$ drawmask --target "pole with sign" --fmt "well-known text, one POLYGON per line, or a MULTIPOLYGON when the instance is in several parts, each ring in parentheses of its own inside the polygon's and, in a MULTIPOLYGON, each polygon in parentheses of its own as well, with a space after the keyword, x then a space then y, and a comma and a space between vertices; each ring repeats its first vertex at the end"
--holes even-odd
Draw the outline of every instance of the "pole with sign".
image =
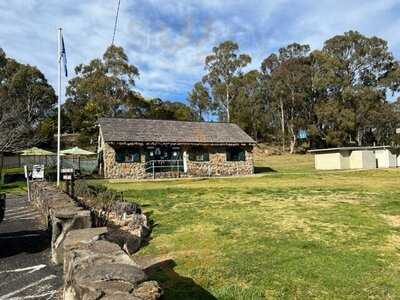
POLYGON ((29 176, 28 169, 27 165, 24 165, 24 174, 26 179, 27 185, 27 189, 28 199, 29 203, 31 201, 30 192, 29 176))

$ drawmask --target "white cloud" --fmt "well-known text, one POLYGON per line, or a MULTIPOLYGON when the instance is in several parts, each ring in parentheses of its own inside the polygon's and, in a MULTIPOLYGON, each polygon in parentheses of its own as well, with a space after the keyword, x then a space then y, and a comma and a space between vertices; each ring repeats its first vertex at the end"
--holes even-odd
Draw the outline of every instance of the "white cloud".
MULTIPOLYGON (((365 1, 357 0, 320 1, 308 0, 299 1, 277 0, 258 1, 254 0, 222 1, 211 0, 197 1, 176 0, 126 1, 122 0, 116 43, 124 47, 132 63, 138 66, 141 73, 138 87, 145 95, 184 100, 185 96, 194 83, 202 77, 204 58, 216 44, 227 39, 232 39, 238 41, 242 51, 251 54, 253 61, 250 68, 257 68, 263 58, 280 47, 292 42, 308 43, 313 47, 321 47, 324 40, 348 30, 355 29, 367 35, 377 35, 389 41, 390 49, 399 56, 400 35, 398 33, 400 9, 399 1, 395 0, 365 1)), ((39 66, 53 85, 56 81, 56 29, 61 25, 64 29, 70 73, 74 66, 100 56, 111 42, 116 1, 92 0, 81 1, 75 0, 66 1, 24 0, 0 1, 0 45, 8 55, 26 63, 39 66)))

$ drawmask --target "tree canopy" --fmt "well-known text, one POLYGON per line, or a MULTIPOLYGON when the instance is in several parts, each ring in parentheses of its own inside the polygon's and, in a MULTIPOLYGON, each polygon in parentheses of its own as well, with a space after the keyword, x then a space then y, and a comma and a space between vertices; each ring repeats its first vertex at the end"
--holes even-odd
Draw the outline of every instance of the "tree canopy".
POLYGON ((42 73, 35 67, 28 65, 22 64, 6 56, 5 52, 0 47, 0 152, 7 151, 14 151, 22 149, 41 142, 44 138, 41 133, 41 122, 45 120, 49 115, 56 102, 56 97, 55 92, 42 73))
POLYGON ((148 118, 176 119, 191 120, 195 118, 195 114, 186 105, 179 103, 175 103, 158 99, 145 99, 141 94, 134 90, 135 82, 139 76, 139 71, 137 67, 129 62, 128 56, 124 52, 123 48, 115 46, 110 46, 106 51, 101 59, 94 59, 86 65, 81 64, 75 68, 75 77, 70 80, 67 89, 67 99, 63 107, 65 114, 67 118, 66 123, 70 126, 63 129, 80 134, 82 144, 95 141, 94 137, 97 134, 96 123, 99 117, 125 117, 148 118))
POLYGON ((204 87, 197 83, 189 97, 189 101, 197 105, 200 99, 198 90, 203 96, 208 94, 213 97, 206 107, 202 106, 202 113, 207 112, 214 115, 221 121, 230 121, 238 124, 257 140, 276 143, 280 141, 283 150, 287 144, 292 153, 299 145, 299 140, 306 148, 353 145, 393 144, 397 139, 396 132, 400 119, 398 105, 390 101, 400 90, 400 64, 389 50, 386 41, 377 37, 367 37, 356 31, 350 31, 328 39, 322 48, 311 51, 310 46, 294 43, 281 48, 275 53, 269 54, 262 62, 259 70, 245 70, 251 59, 246 55, 238 53, 239 47, 235 42, 229 41, 224 42, 212 49, 212 54, 206 57, 205 66, 206 73, 203 78, 204 87))
MULTIPOLYGON (((187 95, 187 103, 170 101, 158 98, 146 98, 137 91, 135 85, 139 77, 139 70, 129 59, 122 47, 110 46, 101 58, 94 58, 87 64, 80 64, 75 69, 75 75, 69 81, 66 91, 67 98, 62 107, 62 132, 79 133, 81 145, 96 141, 96 121, 101 117, 120 117, 183 120, 204 120, 232 122, 237 124, 258 141, 280 144, 284 150, 288 149, 293 152, 300 148, 309 148, 351 145, 400 144, 400 137, 396 133, 400 120, 400 100, 394 101, 400 91, 400 63, 389 50, 387 42, 379 37, 367 37, 356 31, 349 31, 326 40, 322 48, 311 50, 310 45, 294 43, 282 47, 274 53, 267 53, 259 66, 248 67, 253 59, 247 54, 241 53, 235 41, 226 41, 214 46, 204 60, 204 74, 187 95)), ((9 57, 0 48, 0 151, 11 151, 31 146, 52 139, 56 129, 57 114, 55 109, 56 95, 44 76, 36 67, 20 63, 9 57)))
POLYGON ((232 97, 231 92, 233 81, 236 76, 240 76, 242 69, 251 62, 251 57, 246 54, 238 54, 239 48, 238 44, 232 41, 226 41, 213 48, 212 54, 208 55, 205 60, 205 69, 207 73, 203 78, 203 82, 208 84, 210 86, 212 93, 212 102, 213 109, 217 111, 221 119, 230 122, 230 116, 232 97))

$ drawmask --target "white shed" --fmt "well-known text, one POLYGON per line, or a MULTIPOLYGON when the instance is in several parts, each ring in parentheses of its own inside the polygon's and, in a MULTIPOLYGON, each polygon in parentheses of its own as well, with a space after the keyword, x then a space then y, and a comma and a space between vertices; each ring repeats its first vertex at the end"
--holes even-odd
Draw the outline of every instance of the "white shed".
POLYGON ((395 167, 397 164, 395 155, 393 155, 388 146, 378 146, 376 147, 351 147, 331 148, 310 150, 309 152, 315 154, 315 168, 319 170, 351 169, 374 169, 378 167, 383 168, 395 167))
POLYGON ((376 168, 376 159, 374 153, 374 151, 366 149, 355 150, 351 151, 350 160, 350 168, 353 169, 372 169, 376 168))
POLYGON ((344 167, 342 161, 342 156, 340 152, 323 152, 325 153, 321 153, 315 154, 315 168, 319 170, 330 170, 343 169, 344 167))
POLYGON ((382 149, 378 150, 375 150, 375 153, 377 168, 393 168, 397 167, 397 159, 396 155, 392 153, 390 149, 382 149))

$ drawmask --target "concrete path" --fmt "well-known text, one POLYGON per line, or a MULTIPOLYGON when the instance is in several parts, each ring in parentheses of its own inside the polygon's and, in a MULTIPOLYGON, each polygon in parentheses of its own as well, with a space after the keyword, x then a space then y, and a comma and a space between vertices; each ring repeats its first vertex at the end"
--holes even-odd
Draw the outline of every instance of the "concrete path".
POLYGON ((58 292, 61 286, 62 268, 51 264, 50 260, 49 235, 40 224, 39 220, 39 215, 27 201, 26 196, 7 195, 5 218, 0 224, 0 300, 47 299, 56 299, 59 297, 58 292))

